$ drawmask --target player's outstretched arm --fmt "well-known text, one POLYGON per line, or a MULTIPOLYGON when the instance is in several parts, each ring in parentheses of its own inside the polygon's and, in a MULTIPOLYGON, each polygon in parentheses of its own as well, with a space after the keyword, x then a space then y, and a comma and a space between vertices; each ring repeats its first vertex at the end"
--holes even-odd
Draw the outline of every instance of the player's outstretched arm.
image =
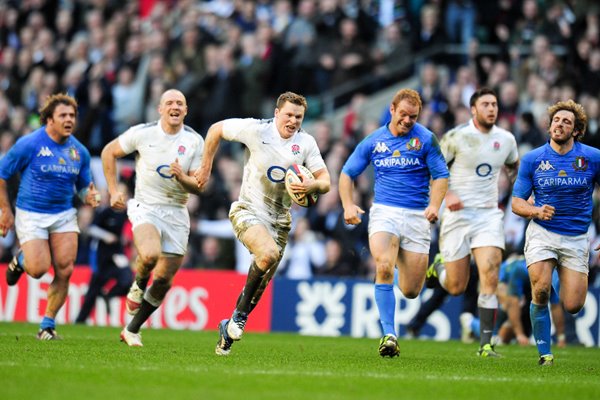
POLYGON ((198 188, 201 192, 206 187, 211 173, 213 161, 223 134, 223 120, 212 125, 209 129, 206 136, 204 146, 204 150, 201 164, 194 174, 198 188))

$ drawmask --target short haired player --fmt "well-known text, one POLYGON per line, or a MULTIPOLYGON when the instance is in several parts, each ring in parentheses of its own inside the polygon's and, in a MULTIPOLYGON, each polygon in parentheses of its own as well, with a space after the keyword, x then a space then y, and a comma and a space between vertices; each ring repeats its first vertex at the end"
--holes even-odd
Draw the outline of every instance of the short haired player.
POLYGON ((219 326, 219 338, 215 351, 219 355, 229 355, 233 342, 241 339, 249 315, 259 301, 264 290, 275 273, 284 251, 291 225, 290 205, 291 201, 284 184, 285 171, 293 163, 305 166, 314 175, 314 179, 306 179, 290 187, 297 193, 327 193, 330 187, 330 176, 314 138, 300 128, 308 105, 304 96, 285 91, 277 100, 273 119, 262 120, 250 118, 238 119, 228 119, 212 124, 206 136, 206 146, 202 164, 195 174, 199 188, 204 189, 210 176, 213 161, 221 139, 243 143, 246 147, 244 173, 238 201, 232 203, 229 214, 236 237, 248 248, 254 259, 249 269, 245 285, 238 298, 231 318, 222 320, 219 326))
POLYGON ((186 204, 190 193, 199 193, 192 173, 200 164, 204 143, 202 137, 183 122, 188 110, 186 98, 179 90, 169 89, 162 93, 158 107, 160 120, 131 127, 104 147, 101 155, 109 192, 111 207, 116 210, 126 210, 132 225, 137 257, 135 262, 136 276, 126 299, 127 312, 135 316, 121 332, 120 339, 130 346, 142 346, 141 327, 154 311, 160 306, 172 284, 173 278, 180 267, 187 248, 190 229, 190 219, 186 204), (126 195, 119 191, 117 183, 117 159, 137 151, 135 164, 136 180, 134 198, 125 202, 126 195), (147 287, 151 274, 153 279, 151 287, 147 287))
POLYGON ((398 269, 400 291, 408 298, 416 298, 422 289, 426 273, 430 243, 430 225, 437 221, 439 209, 447 189, 448 170, 435 135, 417 121, 422 107, 422 102, 417 92, 411 89, 402 89, 396 93, 390 105, 391 122, 377 129, 360 142, 344 165, 339 182, 339 191, 344 211, 344 219, 347 224, 358 225, 361 221, 361 216, 364 212, 353 200, 353 181, 371 164, 375 170, 374 202, 369 215, 369 246, 376 265, 375 300, 379 312, 383 335, 380 341, 379 352, 381 356, 395 357, 400 353, 394 320, 396 302, 393 290, 394 268, 398 269))
POLYGON ((496 93, 488 88, 481 88, 474 92, 470 99, 472 120, 454 128, 445 134, 441 141, 441 148, 450 170, 449 189, 445 198, 445 208, 441 218, 440 247, 443 263, 438 256, 428 270, 427 286, 432 287, 437 279, 440 285, 452 295, 464 293, 469 280, 471 254, 478 268, 480 281, 478 300, 478 308, 480 320, 480 346, 477 354, 482 357, 499 357, 491 342, 492 334, 498 307, 497 289, 499 272, 505 241, 503 218, 505 213, 498 207, 498 181, 502 167, 506 168, 510 183, 514 182, 518 165, 518 151, 516 141, 512 133, 495 125, 498 114, 498 105, 496 93))

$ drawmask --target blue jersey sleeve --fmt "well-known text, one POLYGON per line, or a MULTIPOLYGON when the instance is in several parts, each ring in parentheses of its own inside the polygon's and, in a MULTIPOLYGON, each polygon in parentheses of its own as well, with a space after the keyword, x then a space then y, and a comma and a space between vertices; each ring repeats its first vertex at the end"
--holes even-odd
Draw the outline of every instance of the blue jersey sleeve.
POLYGON ((440 179, 449 177, 449 173, 445 159, 441 151, 439 143, 435 135, 431 135, 431 140, 428 153, 426 158, 428 167, 431 175, 432 179, 440 179))
POLYGON ((361 174, 366 168, 369 164, 371 160, 370 156, 372 152, 372 136, 371 134, 359 143, 342 168, 342 172, 347 175, 353 180, 361 174))
POLYGON ((528 200, 532 193, 533 189, 533 159, 534 161, 533 153, 527 153, 522 159, 520 163, 517 178, 513 187, 512 196, 528 200))
POLYGON ((78 192, 83 189, 88 187, 92 180, 90 162, 91 157, 89 151, 81 143, 77 142, 79 151, 81 156, 81 167, 75 183, 76 191, 78 192))
POLYGON ((0 159, 0 178, 6 180, 23 171, 29 163, 34 153, 34 142, 31 135, 27 135, 18 139, 16 143, 12 146, 5 156, 0 159))

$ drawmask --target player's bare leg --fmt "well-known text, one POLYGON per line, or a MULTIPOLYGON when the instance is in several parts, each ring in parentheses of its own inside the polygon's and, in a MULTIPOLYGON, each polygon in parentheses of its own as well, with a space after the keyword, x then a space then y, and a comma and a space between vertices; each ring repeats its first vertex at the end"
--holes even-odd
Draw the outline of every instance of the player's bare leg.
POLYGON ((154 275, 152 284, 145 292, 138 311, 121 334, 121 340, 126 342, 130 346, 142 346, 140 330, 142 326, 154 312, 158 309, 172 285, 173 279, 183 260, 183 256, 175 255, 163 255, 158 260, 154 269, 154 275))
MULTIPOLYGON (((265 226, 258 224, 248 228, 241 237, 241 240, 253 255, 254 259, 248 273, 246 283, 236 305, 236 309, 233 314, 232 318, 227 325, 227 332, 230 338, 234 340, 240 340, 242 336, 247 321, 248 315, 253 308, 252 301, 259 291, 263 291, 276 270, 281 257, 281 253, 277 244, 270 234, 265 226)), ((254 304, 256 305, 257 299, 254 304)))
POLYGON ((136 227, 134 231, 134 242, 137 252, 135 263, 136 274, 135 279, 126 297, 126 305, 127 311, 130 315, 134 315, 138 312, 152 272, 160 256, 161 248, 160 236, 156 228, 150 224, 143 224, 136 227))
MULTIPOLYGON (((52 262, 54 269, 54 278, 47 291, 47 305, 43 319, 40 325, 40 330, 38 333, 38 339, 45 340, 49 340, 60 339, 56 333, 55 320, 57 314, 65 302, 68 295, 69 283, 70 278, 73 271, 73 267, 77 252, 77 238, 78 234, 75 232, 67 232, 65 233, 56 233, 50 234, 48 244, 50 249, 52 262)), ((48 260, 44 256, 35 260, 43 263, 49 267, 48 260)), ((40 267, 39 271, 32 268, 38 276, 46 268, 40 267)))

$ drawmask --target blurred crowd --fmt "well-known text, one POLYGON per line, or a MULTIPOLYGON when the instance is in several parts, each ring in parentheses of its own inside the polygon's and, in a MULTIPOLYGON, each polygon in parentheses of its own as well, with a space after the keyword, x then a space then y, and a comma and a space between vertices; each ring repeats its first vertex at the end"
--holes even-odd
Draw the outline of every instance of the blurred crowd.
MULTIPOLYGON (((37 111, 46 95, 62 91, 75 96, 79 103, 78 137, 95 158, 95 179, 101 189, 103 180, 98 157, 104 145, 132 125, 157 119, 158 98, 165 88, 175 87, 187 96, 189 111, 186 123, 203 135, 212 123, 227 117, 272 118, 275 96, 286 90, 296 91, 308 97, 311 128, 332 175, 332 190, 310 209, 293 208, 294 226, 279 274, 294 278, 308 278, 316 275, 372 277, 374 267, 367 246, 367 214, 360 226, 345 226, 336 186, 338 174, 351 149, 366 135, 389 119, 388 106, 375 116, 364 111, 371 93, 414 76, 425 105, 419 120, 440 137, 450 128, 471 118, 467 101, 476 87, 489 86, 498 92, 500 111, 498 124, 514 133, 522 153, 546 142, 547 107, 556 101, 571 98, 585 106, 589 121, 584 142, 600 148, 600 5, 594 0, 502 0, 492 1, 450 0, 211 0, 0 0, 0 158, 16 140, 39 126, 37 111), (310 100, 323 93, 366 76, 375 77, 374 84, 348 95, 341 129, 310 100), (402 68, 409 59, 424 60, 402 68)), ((193 219, 189 250, 183 267, 248 270, 248 252, 235 240, 227 218, 229 205, 237 197, 242 175, 242 147, 224 142, 217 157, 209 189, 201 196, 192 196, 188 205, 193 219)), ((85 233, 93 218, 93 212, 82 207, 79 219, 82 231, 78 263, 90 264, 90 240, 85 233)), ((508 244, 518 250, 525 223, 509 212, 506 219, 508 244)), ((357 183, 360 204, 367 209, 372 195, 368 174, 362 174, 357 183)), ((0 261, 6 262, 16 245, 13 233, 0 241, 0 261)), ((121 177, 133 188, 133 161, 125 160, 121 165, 121 177)), ((502 180, 499 203, 505 208, 510 198, 510 187, 502 180)), ((597 205, 592 236, 596 237, 599 221, 597 205)), ((596 256, 591 264, 600 264, 596 256)))

